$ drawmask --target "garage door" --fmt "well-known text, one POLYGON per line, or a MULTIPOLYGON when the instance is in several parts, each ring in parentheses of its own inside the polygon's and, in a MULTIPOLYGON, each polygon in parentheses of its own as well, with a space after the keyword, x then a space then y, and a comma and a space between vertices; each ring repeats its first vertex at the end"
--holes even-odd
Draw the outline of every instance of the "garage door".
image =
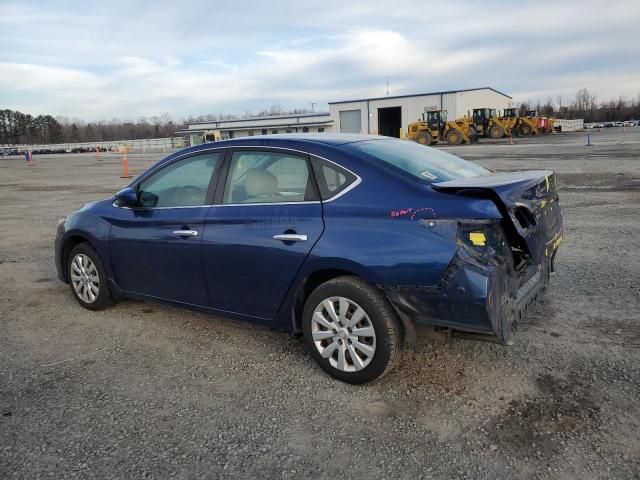
POLYGON ((362 133, 361 122, 361 110, 349 110, 340 112, 340 133, 362 133))

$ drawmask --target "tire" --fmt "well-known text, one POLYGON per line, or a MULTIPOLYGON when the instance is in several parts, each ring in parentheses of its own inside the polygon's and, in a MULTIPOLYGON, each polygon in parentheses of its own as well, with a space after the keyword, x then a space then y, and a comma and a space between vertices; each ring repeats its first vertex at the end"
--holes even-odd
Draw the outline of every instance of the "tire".
POLYGON ((305 303, 302 324, 306 345, 312 357, 320 367, 332 377, 350 384, 364 384, 378 379, 390 371, 399 358, 402 344, 402 329, 391 306, 382 294, 357 277, 345 276, 336 278, 322 284, 313 291, 305 303), (333 306, 335 315, 330 314, 327 306, 333 306), (346 307, 346 315, 342 316, 341 308, 346 307), (353 335, 354 331, 368 335, 353 335), (349 321, 357 321, 356 325, 350 325, 349 321))
POLYGON ((97 254, 89 244, 85 243, 81 243, 73 248, 69 254, 67 260, 67 268, 69 284, 74 297, 79 304, 87 309, 95 311, 106 309, 113 304, 107 278, 101 261, 97 254))
POLYGON ((525 136, 527 136, 531 134, 532 132, 531 127, 527 125, 521 125, 519 128, 520 135, 525 136))
POLYGON ((475 144, 479 143, 479 137, 476 129, 474 126, 470 126, 468 131, 469 143, 471 144, 475 144))
POLYGON ((448 144, 454 145, 458 145, 462 143, 462 134, 458 131, 454 129, 452 129, 447 132, 446 137, 448 144))
POLYGON ((419 144, 428 146, 432 144, 432 136, 429 132, 423 131, 422 131, 417 134, 416 140, 419 144))
POLYGON ((505 136, 505 131, 503 127, 499 125, 493 125, 489 130, 489 134, 490 138, 495 139, 499 139, 505 136))

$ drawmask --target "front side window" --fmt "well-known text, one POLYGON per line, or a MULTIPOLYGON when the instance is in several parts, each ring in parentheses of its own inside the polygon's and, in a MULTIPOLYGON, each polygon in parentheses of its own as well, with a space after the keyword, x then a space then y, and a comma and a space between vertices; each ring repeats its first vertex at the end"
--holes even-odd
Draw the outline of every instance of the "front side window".
POLYGON ((228 204, 257 203, 274 203, 297 202, 313 199, 314 194, 313 185, 310 178, 308 163, 305 158, 283 153, 247 151, 237 151, 232 156, 224 194, 223 203, 228 204))
POLYGON ((213 152, 189 157, 166 166, 140 183, 138 189, 138 206, 146 208, 195 206, 204 205, 211 178, 220 160, 220 152, 213 152))
POLYGON ((492 172, 476 164, 453 155, 434 148, 426 147, 417 143, 398 140, 388 140, 372 140, 357 142, 345 145, 346 149, 353 150, 396 167, 424 181, 433 182, 440 182, 465 178, 488 175, 492 172))

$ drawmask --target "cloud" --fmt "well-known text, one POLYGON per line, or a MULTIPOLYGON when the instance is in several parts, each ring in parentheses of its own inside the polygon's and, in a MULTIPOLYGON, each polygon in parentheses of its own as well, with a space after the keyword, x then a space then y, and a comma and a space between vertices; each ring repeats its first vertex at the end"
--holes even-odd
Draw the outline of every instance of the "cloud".
POLYGON ((172 2, 141 3, 118 0, 111 2, 53 0, 44 4, 27 1, 0 4, 0 95, 6 108, 90 118, 131 117, 169 112, 175 116, 216 112, 235 113, 260 110, 276 102, 288 108, 354 97, 384 94, 386 78, 390 79, 392 95, 489 85, 513 95, 516 101, 543 99, 560 93, 567 96, 586 86, 601 98, 639 94, 640 58, 629 47, 636 42, 640 2, 620 1, 611 9, 594 2, 537 2, 514 7, 512 2, 493 2, 480 8, 476 2, 444 3, 419 9, 413 1, 350 2, 327 0, 321 5, 283 0, 276 3, 252 1, 212 6, 208 1, 195 0, 185 5, 172 2))
POLYGON ((24 91, 38 91, 47 90, 53 93, 75 89, 97 89, 106 84, 95 75, 84 71, 72 69, 29 64, 7 63, 0 62, 0 88, 9 90, 24 91))

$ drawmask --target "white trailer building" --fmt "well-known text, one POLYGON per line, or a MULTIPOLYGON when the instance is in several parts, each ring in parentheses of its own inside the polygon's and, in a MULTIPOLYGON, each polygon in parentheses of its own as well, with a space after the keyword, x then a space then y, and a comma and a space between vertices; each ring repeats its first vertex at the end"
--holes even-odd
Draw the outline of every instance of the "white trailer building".
POLYGON ((190 145, 197 145, 202 143, 227 139, 259 135, 286 133, 298 133, 334 131, 333 120, 328 113, 312 113, 307 114, 269 116, 215 121, 197 122, 189 125, 187 129, 176 131, 173 135, 186 137, 190 145))
POLYGON ((395 137, 400 137, 402 132, 406 132, 409 124, 418 120, 425 110, 447 110, 449 120, 453 120, 470 114, 473 109, 486 107, 502 110, 511 106, 512 97, 489 87, 452 91, 445 91, 411 95, 389 96, 356 100, 348 100, 329 103, 330 115, 334 122, 335 131, 345 133, 377 134, 395 137))

